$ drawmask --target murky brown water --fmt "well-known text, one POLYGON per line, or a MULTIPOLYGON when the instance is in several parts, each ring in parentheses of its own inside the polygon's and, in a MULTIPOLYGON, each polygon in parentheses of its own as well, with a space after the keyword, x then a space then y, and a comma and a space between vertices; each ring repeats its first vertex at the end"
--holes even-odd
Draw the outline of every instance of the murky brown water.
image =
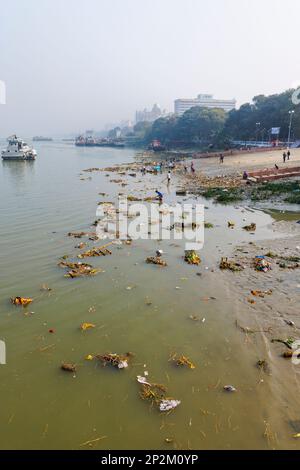
MULTIPOLYGON (((94 219, 100 191, 108 193, 107 201, 115 197, 121 186, 111 183, 104 173, 91 174, 92 180, 81 181, 79 175, 81 169, 131 161, 134 150, 80 149, 56 142, 38 145, 38 161, 32 163, 1 163, 0 168, 1 243, 0 256, 0 339, 5 340, 7 348, 7 365, 0 366, 0 448, 79 449, 85 441, 106 437, 95 443, 94 448, 111 449, 154 449, 183 448, 206 449, 297 448, 298 441, 293 440, 273 377, 265 377, 263 382, 255 364, 264 345, 259 336, 249 345, 234 324, 238 313, 249 314, 246 306, 241 305, 233 284, 216 269, 222 254, 229 254, 236 243, 275 237, 270 225, 272 217, 261 212, 249 212, 240 207, 207 205, 206 220, 215 224, 215 228, 205 232, 205 246, 201 253, 202 263, 200 267, 190 267, 183 262, 183 242, 136 241, 130 246, 114 247, 112 256, 91 259, 91 263, 105 271, 92 278, 71 280, 63 277, 64 271, 57 267, 59 256, 76 252, 75 246, 79 241, 65 236, 71 230, 88 230, 94 219), (136 375, 149 371, 149 379, 167 386, 169 395, 181 401, 181 405, 170 415, 162 415, 140 399, 136 375), (85 361, 87 354, 129 351, 136 353, 128 370, 118 371, 100 367, 93 361, 85 361), (174 352, 188 355, 196 365, 196 370, 178 369, 167 360, 174 352), (158 247, 165 251, 168 267, 163 269, 145 264, 145 258, 153 254, 158 247), (36 300, 26 310, 9 304, 9 298, 16 295, 31 296, 36 300), (78 363, 78 371, 75 377, 60 370, 61 361, 78 363), (257 222, 258 230, 254 236, 242 231, 243 222, 257 222), (97 328, 84 332, 78 328, 82 322, 93 322, 97 328), (223 391, 223 385, 233 384, 238 393, 228 394, 223 391), (277 436, 277 440, 264 436, 267 425, 277 436), (236 220, 237 230, 227 230, 227 220, 236 220), (44 283, 53 289, 50 293, 39 291, 44 283), (192 322, 189 315, 197 315, 206 321, 192 322)), ((131 185, 125 189, 131 193, 147 188, 150 196, 154 187, 164 187, 164 174, 131 185)), ((174 186, 169 193, 172 200, 174 186)))

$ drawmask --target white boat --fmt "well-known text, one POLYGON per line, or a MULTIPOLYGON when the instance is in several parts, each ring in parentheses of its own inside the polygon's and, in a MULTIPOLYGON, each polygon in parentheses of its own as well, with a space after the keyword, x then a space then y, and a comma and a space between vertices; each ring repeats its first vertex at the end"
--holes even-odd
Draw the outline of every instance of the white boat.
POLYGON ((34 149, 30 147, 27 143, 20 139, 15 135, 8 138, 8 145, 6 149, 1 152, 2 160, 16 160, 20 161, 31 160, 35 160, 37 153, 34 149))

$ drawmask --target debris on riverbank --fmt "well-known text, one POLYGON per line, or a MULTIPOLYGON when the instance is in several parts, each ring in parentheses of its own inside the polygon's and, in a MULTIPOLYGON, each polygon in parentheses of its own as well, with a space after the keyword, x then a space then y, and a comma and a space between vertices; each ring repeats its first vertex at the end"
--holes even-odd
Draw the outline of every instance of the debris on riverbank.
POLYGON ((219 266, 221 270, 229 270, 234 272, 238 272, 243 270, 244 268, 241 264, 235 261, 223 257, 221 260, 220 264, 219 266))

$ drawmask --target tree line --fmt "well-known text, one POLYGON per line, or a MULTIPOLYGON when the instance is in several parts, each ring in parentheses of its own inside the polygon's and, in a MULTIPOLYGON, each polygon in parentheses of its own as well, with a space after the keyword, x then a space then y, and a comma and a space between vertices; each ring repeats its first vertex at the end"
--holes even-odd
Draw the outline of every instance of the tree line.
POLYGON ((152 123, 146 122, 138 122, 134 128, 134 136, 146 144, 156 139, 169 146, 194 145, 205 147, 220 147, 230 146, 233 140, 244 141, 265 140, 271 140, 271 128, 280 127, 279 139, 284 141, 288 138, 290 119, 290 111, 294 111, 291 132, 291 140, 300 139, 300 105, 293 104, 292 95, 295 90, 291 89, 279 94, 274 94, 269 96, 261 95, 255 96, 251 103, 243 104, 238 110, 233 110, 228 113, 221 109, 213 109, 198 107, 193 107, 180 116, 172 115, 158 119, 152 123))

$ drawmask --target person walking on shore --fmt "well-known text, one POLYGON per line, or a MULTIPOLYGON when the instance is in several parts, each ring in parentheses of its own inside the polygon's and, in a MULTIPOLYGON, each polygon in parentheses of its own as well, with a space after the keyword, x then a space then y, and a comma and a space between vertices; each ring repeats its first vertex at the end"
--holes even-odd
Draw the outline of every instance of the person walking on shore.
POLYGON ((224 162, 224 156, 221 152, 220 157, 220 163, 223 164, 224 162))
POLYGON ((191 166, 191 171, 194 175, 195 171, 194 164, 192 161, 191 166))
POLYGON ((288 150, 287 155, 287 160, 290 160, 290 156, 291 154, 290 150, 288 150))
POLYGON ((286 161, 287 156, 285 152, 283 154, 283 163, 287 162, 286 161))
POLYGON ((167 184, 170 185, 171 179, 171 173, 172 172, 168 171, 167 178, 167 184))

